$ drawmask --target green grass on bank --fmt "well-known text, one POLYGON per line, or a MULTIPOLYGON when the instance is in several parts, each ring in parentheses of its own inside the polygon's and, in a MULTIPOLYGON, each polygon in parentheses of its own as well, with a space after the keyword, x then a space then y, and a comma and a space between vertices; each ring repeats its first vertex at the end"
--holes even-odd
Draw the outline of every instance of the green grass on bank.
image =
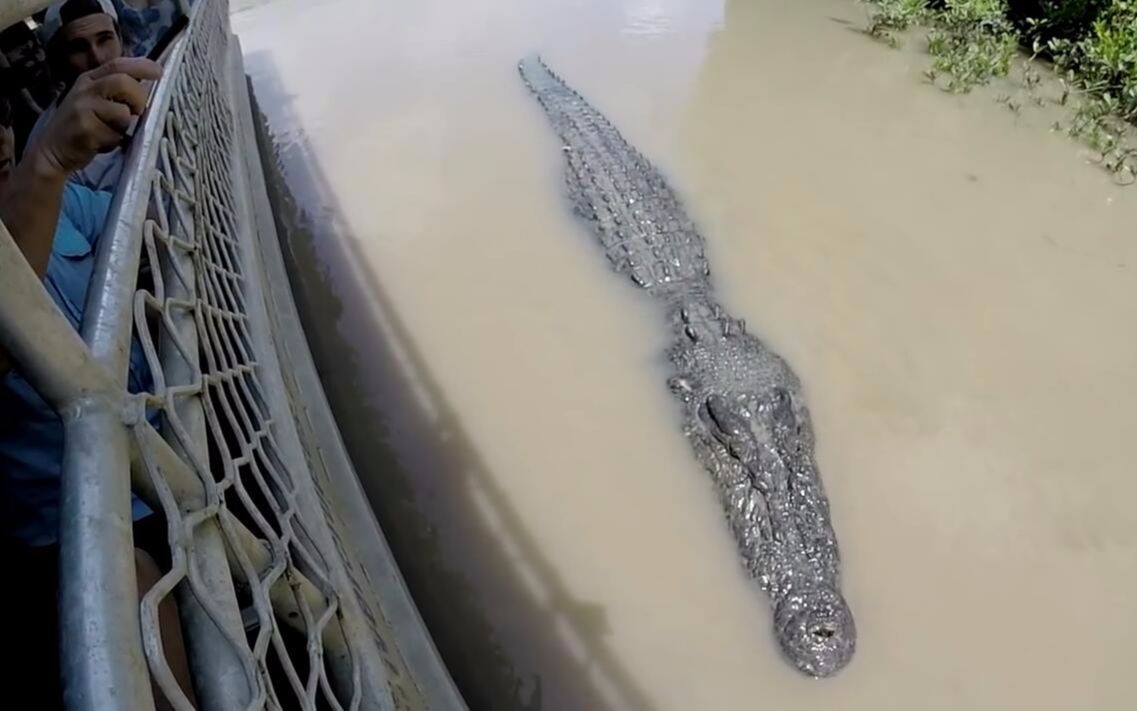
MULTIPOLYGON (((1137 0, 865 0, 870 12, 867 33, 896 46, 901 33, 914 26, 927 27, 927 48, 933 59, 925 75, 944 90, 963 93, 996 77, 1007 75, 1015 58, 1023 51, 1031 58, 1052 62, 1064 89, 1060 98, 1063 103, 1072 95, 1077 97, 1074 116, 1067 130, 1101 153, 1103 165, 1122 182, 1132 182, 1137 175, 1137 148, 1127 144, 1128 124, 1137 124, 1137 0)), ((1022 78, 1029 90, 1039 81, 1039 74, 1027 65, 1022 78)))

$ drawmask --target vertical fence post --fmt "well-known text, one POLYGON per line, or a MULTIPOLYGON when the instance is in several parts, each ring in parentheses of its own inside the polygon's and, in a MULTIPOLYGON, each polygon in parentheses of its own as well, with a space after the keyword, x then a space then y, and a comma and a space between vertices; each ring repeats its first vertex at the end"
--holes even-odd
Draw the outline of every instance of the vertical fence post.
POLYGON ((64 412, 65 438, 60 514, 67 525, 61 526, 60 622, 65 703, 68 709, 79 711, 127 711, 153 709, 153 699, 141 646, 137 585, 133 551, 129 477, 129 442, 121 403, 99 399, 74 404, 64 412))
POLYGON ((65 697, 69 708, 96 711, 128 711, 154 708, 141 647, 130 519, 129 450, 125 423, 126 402, 109 373, 95 362, 79 337, 52 302, 5 226, 0 222, 0 271, 5 286, 0 291, 0 345, 46 401, 62 415, 65 423, 64 478, 61 484, 60 634, 64 643, 61 662, 65 697))

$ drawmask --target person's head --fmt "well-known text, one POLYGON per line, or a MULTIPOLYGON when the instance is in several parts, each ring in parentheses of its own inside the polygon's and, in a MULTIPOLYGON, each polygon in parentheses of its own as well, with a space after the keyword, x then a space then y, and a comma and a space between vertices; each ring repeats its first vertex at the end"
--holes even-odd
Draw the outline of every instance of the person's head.
POLYGON ((44 63, 46 59, 41 46, 35 34, 25 22, 18 22, 0 31, 0 49, 4 54, 11 67, 25 73, 31 73, 44 63))
POLYGON ((0 194, 6 186, 14 165, 15 160, 16 146, 13 125, 13 113, 9 99, 0 93, 0 194))
POLYGON ((123 56, 123 47, 117 21, 117 14, 110 0, 61 0, 48 9, 41 27, 41 39, 47 51, 48 60, 55 79, 69 87, 79 75, 123 56))
POLYGON ((47 68, 46 57, 41 45, 34 32, 22 21, 0 31, 0 49, 12 70, 4 85, 10 90, 15 87, 26 88, 38 98, 42 98, 45 91, 50 91, 51 83, 47 68))

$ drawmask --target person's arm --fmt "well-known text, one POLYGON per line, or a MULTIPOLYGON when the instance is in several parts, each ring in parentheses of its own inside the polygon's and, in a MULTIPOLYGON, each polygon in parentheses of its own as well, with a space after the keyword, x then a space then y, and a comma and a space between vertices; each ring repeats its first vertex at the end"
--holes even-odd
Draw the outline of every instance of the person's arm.
POLYGON ((33 150, 28 152, 13 171, 0 204, 0 217, 8 228, 15 242, 36 274, 43 278, 51 251, 61 206, 63 191, 68 175, 45 157, 42 151, 33 150))
MULTIPOLYGON (((39 136, 13 171, 0 202, 0 216, 32 269, 42 278, 46 271, 53 244, 65 184, 70 174, 85 167, 98 153, 114 149, 120 144, 133 118, 144 110, 147 97, 141 81, 158 79, 162 71, 158 64, 143 58, 116 59, 79 77, 39 136)), ((10 368, 9 356, 0 349, 0 376, 10 368)))
POLYGON ((0 215, 33 269, 42 278, 47 266, 59 213, 64 185, 70 174, 85 167, 97 154, 113 149, 120 144, 131 122, 145 107, 146 93, 140 81, 159 78, 160 67, 149 60, 135 58, 115 60, 80 76, 59 106, 51 120, 13 172, 0 204, 0 215))

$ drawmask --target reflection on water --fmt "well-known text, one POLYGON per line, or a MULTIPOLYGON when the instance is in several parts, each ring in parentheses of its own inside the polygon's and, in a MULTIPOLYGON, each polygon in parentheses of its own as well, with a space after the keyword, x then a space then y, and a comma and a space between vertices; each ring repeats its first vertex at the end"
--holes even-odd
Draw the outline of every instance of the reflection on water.
POLYGON ((1088 165, 1072 143, 1002 109, 989 95, 947 96, 920 84, 924 58, 886 50, 853 31, 862 11, 852 1, 503 0, 487 3, 269 0, 234 15, 254 85, 279 147, 284 179, 305 213, 288 244, 311 340, 345 436, 432 633, 473 708, 618 709, 833 708, 1124 709, 1137 584, 1130 404, 1137 396, 1136 204, 1088 165), (792 362, 805 384, 860 635, 858 658, 837 678, 819 683, 800 678, 775 653, 765 601, 743 577, 708 481, 692 460, 665 387, 659 314, 610 273, 587 231, 571 219, 562 194, 558 144, 515 74, 515 59, 536 48, 665 171, 706 234, 715 277, 730 307, 792 362))
POLYGON ((680 33, 699 35, 705 35, 708 30, 717 29, 721 25, 722 3, 718 2, 694 3, 684 0, 624 0, 621 33, 629 35, 662 35, 680 33))

